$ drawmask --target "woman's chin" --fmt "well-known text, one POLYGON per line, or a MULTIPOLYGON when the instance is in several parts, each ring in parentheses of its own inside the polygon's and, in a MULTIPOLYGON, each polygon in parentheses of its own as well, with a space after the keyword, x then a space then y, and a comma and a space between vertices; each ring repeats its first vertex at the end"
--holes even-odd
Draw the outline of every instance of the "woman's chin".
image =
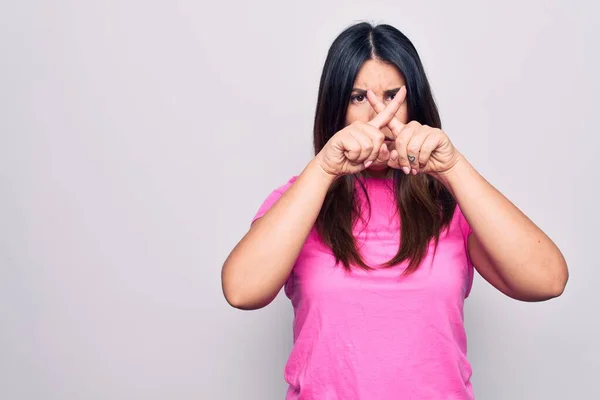
POLYGON ((389 168, 386 162, 384 162, 376 161, 367 168, 367 170, 375 172, 376 171, 383 171, 388 169, 389 168))
POLYGON ((384 178, 388 177, 389 173, 389 168, 386 162, 375 162, 370 167, 366 169, 367 175, 376 178, 384 178))

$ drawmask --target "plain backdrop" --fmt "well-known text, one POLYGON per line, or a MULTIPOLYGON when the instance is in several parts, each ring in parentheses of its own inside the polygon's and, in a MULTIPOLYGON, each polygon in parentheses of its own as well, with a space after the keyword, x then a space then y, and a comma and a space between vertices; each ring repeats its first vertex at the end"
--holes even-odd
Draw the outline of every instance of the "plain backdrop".
POLYGON ((348 25, 360 21, 392 24, 409 36, 420 53, 440 109, 445 131, 475 167, 554 239, 567 257, 571 276, 564 296, 546 303, 528 304, 508 299, 478 276, 466 305, 466 321, 476 397, 484 400, 600 399, 600 336, 598 234, 599 76, 599 7, 593 1, 304 1, 220 2, 115 0, 107 1, 19 1, 2 1, 0 5, 0 399, 140 399, 275 400, 284 398, 283 369, 292 344, 292 308, 283 293, 265 309, 246 313, 229 307, 221 293, 220 269, 228 253, 247 230, 252 217, 269 192, 300 172, 312 156, 312 124, 321 69, 330 43, 348 25))

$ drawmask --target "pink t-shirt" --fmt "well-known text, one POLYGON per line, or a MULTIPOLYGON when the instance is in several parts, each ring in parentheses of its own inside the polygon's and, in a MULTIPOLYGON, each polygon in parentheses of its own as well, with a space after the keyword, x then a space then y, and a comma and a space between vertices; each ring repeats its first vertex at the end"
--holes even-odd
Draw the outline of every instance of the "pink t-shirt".
MULTIPOLYGON (((449 400, 474 398, 470 380, 472 371, 467 356, 466 335, 463 322, 463 303, 471 288, 473 277, 473 268, 467 252, 466 241, 472 230, 458 207, 449 228, 442 235, 434 258, 432 243, 423 262, 413 274, 400 278, 400 273, 406 268, 407 262, 388 268, 375 267, 392 258, 398 250, 400 229, 392 186, 393 180, 368 178, 365 182, 371 203, 371 216, 367 223, 358 222, 354 229, 363 259, 376 270, 354 269, 349 275, 340 264, 336 266, 332 252, 319 238, 315 228, 310 232, 284 288, 293 305, 295 317, 293 327, 294 344, 285 368, 284 377, 289 386, 286 399, 317 400, 449 400)), ((293 177, 289 182, 271 193, 260 208, 254 220, 264 215, 297 178, 293 177)), ((362 190, 356 190, 358 198, 363 200, 362 190)))

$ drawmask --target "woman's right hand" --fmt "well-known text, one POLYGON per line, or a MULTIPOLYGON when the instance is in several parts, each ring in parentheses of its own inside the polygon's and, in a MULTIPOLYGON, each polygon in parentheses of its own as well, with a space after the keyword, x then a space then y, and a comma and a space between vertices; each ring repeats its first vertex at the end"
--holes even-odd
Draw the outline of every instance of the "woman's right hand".
POLYGON ((385 139, 394 140, 396 138, 386 138, 380 129, 387 125, 398 111, 406 96, 406 88, 402 87, 385 109, 368 122, 356 121, 334 134, 315 158, 318 165, 329 175, 336 177, 343 175, 357 173, 367 168, 376 160, 385 161, 389 158, 389 150, 384 143, 385 139))

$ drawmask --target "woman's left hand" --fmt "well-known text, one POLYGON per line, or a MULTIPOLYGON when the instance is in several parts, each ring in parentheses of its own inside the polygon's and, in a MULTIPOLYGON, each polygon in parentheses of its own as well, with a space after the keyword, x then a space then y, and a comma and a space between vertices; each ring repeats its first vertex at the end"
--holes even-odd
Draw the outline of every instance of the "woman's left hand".
MULTIPOLYGON (((405 125, 395 117, 387 125, 395 137, 395 148, 391 150, 389 159, 387 163, 389 167, 402 170, 407 174, 427 173, 436 176, 442 175, 453 168, 462 156, 454 146, 444 131, 440 129, 421 124, 416 121, 411 121, 405 125)), ((385 106, 372 91, 368 90, 367 97, 371 105, 377 113, 384 110, 385 106)))

